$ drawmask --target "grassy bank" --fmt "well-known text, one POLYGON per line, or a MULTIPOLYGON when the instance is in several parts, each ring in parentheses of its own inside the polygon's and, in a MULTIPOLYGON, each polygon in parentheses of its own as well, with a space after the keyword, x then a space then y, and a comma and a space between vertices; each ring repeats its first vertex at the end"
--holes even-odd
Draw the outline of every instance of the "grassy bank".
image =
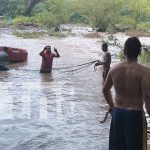
POLYGON ((52 36, 60 38, 68 37, 67 36, 71 34, 67 32, 63 32, 49 31, 44 32, 32 31, 34 32, 28 31, 22 31, 24 32, 20 31, 13 31, 13 35, 17 36, 18 37, 25 38, 23 39, 30 38, 35 38, 46 37, 44 36, 48 37, 52 36))
POLYGON ((43 32, 22 32, 14 31, 13 34, 14 35, 18 37, 21 37, 25 39, 28 38, 38 38, 43 36, 46 34, 43 32))

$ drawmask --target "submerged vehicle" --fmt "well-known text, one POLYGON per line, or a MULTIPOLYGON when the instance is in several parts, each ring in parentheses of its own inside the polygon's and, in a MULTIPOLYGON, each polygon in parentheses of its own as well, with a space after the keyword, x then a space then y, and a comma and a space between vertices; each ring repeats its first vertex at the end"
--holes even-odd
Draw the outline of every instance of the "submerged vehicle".
MULTIPOLYGON (((7 57, 6 61, 13 62, 22 62, 27 61, 28 57, 28 53, 26 49, 22 49, 18 48, 7 47, 8 51, 7 49, 8 59, 7 57)), ((0 51, 2 51, 4 47, 5 46, 0 46, 0 51)))

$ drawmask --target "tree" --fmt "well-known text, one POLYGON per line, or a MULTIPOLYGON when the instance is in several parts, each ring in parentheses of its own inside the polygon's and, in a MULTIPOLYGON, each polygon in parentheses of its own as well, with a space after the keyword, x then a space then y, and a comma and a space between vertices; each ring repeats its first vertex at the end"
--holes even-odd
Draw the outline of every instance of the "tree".
POLYGON ((38 11, 37 7, 42 3, 40 3, 37 5, 36 6, 33 10, 33 15, 35 15, 36 21, 45 26, 49 28, 55 27, 55 28, 59 29, 60 25, 61 24, 66 22, 68 17, 67 18, 66 2, 63 0, 46 0, 43 4, 42 2, 43 10, 42 12, 38 12, 38 11))
POLYGON ((20 1, 16 0, 0 0, 1 5, 0 6, 0 15, 12 17, 15 17, 17 15, 23 15, 24 13, 24 0, 18 0, 20 1))
POLYGON ((25 11, 25 15, 30 15, 30 14, 32 10, 36 4, 42 1, 43 0, 25 0, 25 4, 26 8, 25 11))
POLYGON ((106 31, 107 28, 111 26, 116 26, 114 25, 120 22, 119 8, 120 10, 120 2, 121 1, 117 0, 115 2, 112 0, 104 0, 106 1, 98 0, 94 0, 90 3, 92 3, 90 8, 90 16, 93 27, 95 27, 99 29, 99 31, 106 31))

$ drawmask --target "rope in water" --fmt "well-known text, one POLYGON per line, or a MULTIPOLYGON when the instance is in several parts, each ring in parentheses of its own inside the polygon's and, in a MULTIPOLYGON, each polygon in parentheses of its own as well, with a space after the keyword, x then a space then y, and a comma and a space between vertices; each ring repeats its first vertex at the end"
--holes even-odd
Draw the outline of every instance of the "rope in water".
MULTIPOLYGON (((76 72, 77 73, 79 71, 83 71, 88 68, 96 62, 99 60, 96 60, 92 61, 85 63, 77 65, 65 67, 63 68, 58 68, 53 70, 65 70, 67 71, 62 71, 62 73, 69 72, 76 72), (70 69, 72 70, 67 70, 70 69)), ((28 71, 38 71, 40 70, 36 70, 24 69, 13 69, 15 70, 28 71)))
MULTIPOLYGON (((71 73, 72 72, 72 73, 74 72, 77 73, 85 70, 90 67, 90 66, 93 65, 96 61, 92 61, 93 62, 85 63, 85 64, 77 65, 72 67, 72 68, 75 68, 75 69, 72 69, 72 70, 66 70, 66 71, 63 71, 64 74, 65 72, 70 72, 71 73), (80 68, 79 66, 81 66, 80 68), (76 68, 75 67, 76 67, 76 68), (77 68, 78 67, 78 68, 77 68)), ((71 68, 71 67, 68 67, 71 68)))
POLYGON ((92 61, 85 63, 77 65, 67 67, 61 68, 56 69, 58 70, 62 70, 65 69, 63 70, 67 69, 74 68, 82 66, 85 66, 89 64, 93 64, 99 60, 95 60, 93 61, 92 61))
MULTIPOLYGON (((63 68, 55 68, 52 70, 65 70, 67 71, 62 71, 62 73, 69 72, 76 72, 77 73, 83 71, 88 68, 95 63, 99 61, 97 60, 93 60, 95 61, 92 61, 85 63, 77 65, 65 67, 63 68), (74 68, 76 69, 71 69, 74 68), (72 70, 67 70, 70 69, 72 70)), ((37 71, 37 72, 41 70, 37 70, 25 69, 14 69, 14 70, 29 71, 37 71)), ((115 62, 111 62, 114 63, 119 62, 117 61, 115 62)), ((95 65, 94 67, 95 71, 96 71, 95 65)))

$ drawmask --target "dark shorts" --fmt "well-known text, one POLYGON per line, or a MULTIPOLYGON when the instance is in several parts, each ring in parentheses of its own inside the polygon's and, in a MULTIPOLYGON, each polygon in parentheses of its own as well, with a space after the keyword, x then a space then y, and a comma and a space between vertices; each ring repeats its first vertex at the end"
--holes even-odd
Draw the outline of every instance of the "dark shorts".
POLYGON ((113 111, 111 125, 110 129, 109 142, 109 150, 142 150, 143 128, 143 122, 142 111, 129 110, 117 108, 116 107, 113 111))

